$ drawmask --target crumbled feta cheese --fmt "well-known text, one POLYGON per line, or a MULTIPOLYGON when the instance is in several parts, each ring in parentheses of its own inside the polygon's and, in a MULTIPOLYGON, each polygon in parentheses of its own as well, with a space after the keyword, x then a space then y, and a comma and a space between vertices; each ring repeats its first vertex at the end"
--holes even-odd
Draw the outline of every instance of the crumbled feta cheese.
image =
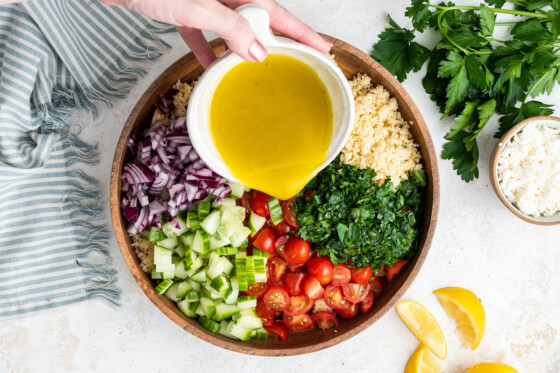
POLYGON ((502 191, 507 199, 522 212, 528 215, 536 217, 549 216, 560 214, 560 129, 541 121, 526 126, 519 132, 513 136, 500 153, 497 170, 498 182, 502 191))

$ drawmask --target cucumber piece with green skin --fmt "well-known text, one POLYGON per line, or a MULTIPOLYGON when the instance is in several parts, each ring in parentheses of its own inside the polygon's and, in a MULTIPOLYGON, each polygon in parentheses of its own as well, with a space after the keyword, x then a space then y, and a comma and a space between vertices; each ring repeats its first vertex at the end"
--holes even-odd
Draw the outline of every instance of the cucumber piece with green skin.
POLYGON ((240 184, 232 182, 228 182, 229 185, 231 189, 231 196, 240 200, 245 192, 245 188, 240 184))
POLYGON ((179 229, 170 224, 172 223, 165 223, 162 227, 162 232, 168 237, 175 237, 179 236, 184 233, 188 230, 188 227, 186 221, 179 215, 173 218, 173 220, 179 225, 179 229))
POLYGON ((255 285, 256 283, 255 273, 253 257, 249 255, 246 259, 245 266, 245 277, 246 275, 248 285, 255 285))
POLYGON ((179 243, 175 248, 174 250, 177 255, 182 258, 184 258, 185 254, 185 249, 184 245, 180 242, 179 243))
POLYGON ((215 307, 214 301, 209 298, 204 297, 200 297, 200 307, 204 313, 206 317, 210 318, 211 319, 214 315, 216 311, 216 305, 215 307))
POLYGON ((238 248, 235 248, 231 246, 227 246, 223 247, 218 247, 216 250, 216 252, 220 255, 234 255, 238 253, 238 248))
POLYGON ((152 227, 150 231, 149 238, 148 240, 151 242, 155 242, 164 240, 166 238, 165 234, 156 227, 152 227))
POLYGON ((182 261, 184 259, 178 255, 179 254, 173 253, 172 256, 172 264, 176 264, 182 261))
POLYGON ((261 329, 254 330, 252 331, 251 336, 252 339, 264 340, 268 339, 269 335, 267 330, 263 328, 259 328, 261 329))
POLYGON ((260 216, 252 211, 248 222, 248 226, 250 230, 250 234, 252 238, 257 233, 264 226, 266 222, 266 218, 261 216, 260 216))
POLYGON ((266 263, 265 259, 256 257, 253 257, 254 268, 255 280, 257 283, 261 282, 265 282, 267 281, 266 268, 266 263))
POLYGON ((253 249, 253 256, 255 259, 256 260, 257 258, 264 259, 266 264, 266 260, 268 260, 269 254, 268 252, 261 250, 255 247, 253 249))
POLYGON ((188 277, 190 277, 194 275, 203 265, 204 262, 202 258, 201 257, 197 257, 196 259, 186 272, 188 277))
POLYGON ((172 286, 174 282, 170 279, 166 279, 161 282, 156 286, 155 291, 158 294, 165 294, 166 291, 172 286))
POLYGON ((228 259, 224 257, 220 257, 213 261, 209 267, 207 275, 211 280, 215 278, 223 273, 227 275, 232 271, 234 267, 232 263, 228 259))
POLYGON ((258 317, 248 316, 244 316, 236 320, 237 325, 245 329, 249 329, 251 330, 256 329, 263 328, 262 320, 258 317))
POLYGON ((207 272, 206 274, 207 269, 206 267, 202 267, 193 275, 190 278, 191 281, 199 283, 203 283, 207 282, 208 278, 207 277, 207 272))
POLYGON ((210 268, 216 260, 220 258, 219 254, 214 251, 212 251, 209 256, 208 261, 208 267, 210 268))
MULTIPOLYGON (((189 303, 184 300, 177 303, 177 306, 182 313, 186 316, 190 318, 195 318, 198 316, 196 312, 191 310, 188 306, 196 303, 189 303)), ((196 304, 196 307, 198 307, 198 304, 196 304)))
POLYGON ((254 294, 249 296, 239 297, 237 301, 237 304, 240 309, 242 309, 255 308, 257 304, 257 298, 254 294))
POLYGON ((246 211, 244 207, 240 206, 223 206, 220 208, 221 212, 221 220, 225 226, 228 223, 238 224, 242 224, 245 219, 246 211))
POLYGON ((198 212, 196 211, 188 211, 187 214, 187 227, 194 230, 199 228, 201 220, 198 216, 198 212))
POLYGON ((194 287, 193 284, 194 283, 189 280, 184 280, 179 283, 177 294, 177 297, 182 298, 184 298, 188 292, 194 291, 194 287))
POLYGON ((172 264, 172 256, 173 250, 156 244, 155 246, 154 244, 154 263, 155 265, 162 264, 172 264))
POLYGON ((157 272, 154 267, 153 269, 152 267, 151 274, 151 279, 162 279, 162 274, 161 272, 157 272))
POLYGON ((184 260, 180 262, 175 264, 175 268, 174 273, 175 271, 175 277, 179 278, 184 280, 185 279, 189 276, 188 275, 185 269, 185 262, 184 260))
POLYGON ((213 250, 226 246, 230 245, 231 243, 229 239, 221 229, 217 229, 219 230, 214 235, 210 237, 210 249, 213 250))
POLYGON ((237 320, 242 317, 258 317, 257 313, 256 313, 255 309, 251 308, 246 308, 248 309, 242 309, 239 313, 232 317, 232 320, 236 321, 237 320))
POLYGON ((269 207, 270 215, 272 221, 274 225, 277 225, 283 221, 283 216, 282 209, 277 198, 271 198, 267 203, 269 207))
POLYGON ((239 290, 237 277, 235 276, 230 279, 231 289, 229 296, 225 299, 225 303, 229 305, 236 305, 239 294, 239 290))
POLYGON ((223 304, 223 303, 216 306, 216 311, 214 316, 214 320, 219 321, 225 320, 230 318, 234 315, 239 313, 241 310, 235 305, 231 305, 223 304))
POLYGON ((168 237, 161 241, 156 242, 156 245, 166 248, 170 250, 174 249, 178 244, 179 243, 176 237, 168 237))
POLYGON ((203 284, 201 292, 203 296, 209 298, 214 301, 218 301, 219 300, 224 299, 224 297, 210 286, 211 285, 207 282, 208 283, 203 284))
POLYGON ((198 229, 195 234, 193 242, 192 249, 201 254, 206 254, 210 252, 210 244, 208 235, 204 230, 200 229, 198 229))
POLYGON ((222 206, 236 206, 236 200, 232 198, 225 198, 220 202, 219 203, 216 199, 212 204, 212 207, 217 208, 221 207, 222 206))
POLYGON ((241 225, 238 229, 234 231, 232 235, 229 237, 232 245, 234 247, 239 247, 244 244, 251 231, 250 229, 246 227, 241 225))
POLYGON ((199 292, 195 291, 189 291, 185 294, 184 299, 188 302, 199 302, 201 298, 201 294, 199 292))
POLYGON ((180 236, 179 239, 181 242, 185 247, 186 248, 190 248, 192 245, 194 238, 194 233, 187 233, 180 236))
POLYGON ((217 231, 220 224, 220 211, 218 210, 214 210, 204 218, 204 220, 200 223, 200 227, 206 231, 209 235, 214 235, 217 231))
POLYGON ((175 273, 175 269, 176 265, 171 263, 172 264, 157 264, 156 263, 155 268, 157 272, 171 272, 175 273))
POLYGON ((212 288, 221 295, 222 295, 224 299, 229 295, 229 291, 228 291, 231 287, 230 283, 229 282, 224 276, 220 275, 214 278, 210 283, 210 287, 212 288))
POLYGON ((170 272, 165 271, 167 272, 162 272, 162 279, 174 279, 175 274, 174 271, 168 271, 170 272))
POLYGON ((186 270, 190 269, 190 268, 194 262, 196 260, 197 256, 196 252, 189 247, 185 249, 183 262, 185 269, 186 270))
POLYGON ((207 317, 201 316, 198 319, 198 321, 203 327, 212 332, 215 333, 219 334, 220 330, 220 324, 219 324, 207 317))
POLYGON ((237 340, 238 338, 232 335, 227 332, 228 326, 229 328, 230 321, 223 320, 220 324, 221 329, 220 330, 220 334, 232 339, 236 339, 237 340))
POLYGON ((165 296, 175 302, 178 302, 182 299, 177 296, 180 282, 176 282, 172 284, 165 293, 165 296))
POLYGON ((243 341, 246 341, 250 339, 252 330, 248 330, 239 326, 236 323, 232 322, 228 325, 228 330, 226 331, 230 334, 243 341))
POLYGON ((204 219, 210 212, 211 206, 211 202, 210 200, 207 200, 199 202, 197 211, 199 220, 200 219, 204 219))

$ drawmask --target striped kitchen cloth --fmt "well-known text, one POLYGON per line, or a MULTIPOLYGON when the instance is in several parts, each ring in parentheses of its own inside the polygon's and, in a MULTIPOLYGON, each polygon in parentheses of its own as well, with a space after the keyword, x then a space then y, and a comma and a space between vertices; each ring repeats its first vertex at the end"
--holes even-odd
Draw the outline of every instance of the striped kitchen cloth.
MULTIPOLYGON (((172 31, 172 27, 152 21, 121 8, 105 6, 97 1, 71 0, 37 0, 0 7, 0 320, 17 317, 93 298, 102 298, 114 304, 119 303, 119 291, 115 285, 116 276, 107 247, 110 232, 102 212, 103 207, 99 185, 84 169, 97 161, 97 148, 80 139, 69 130, 68 117, 76 109, 80 108, 95 113, 95 103, 110 104, 113 99, 125 97, 144 70, 135 65, 135 61, 153 59, 161 55, 167 45, 157 37, 157 33, 172 31)), ((117 124, 114 129, 115 136, 121 129, 117 124)))

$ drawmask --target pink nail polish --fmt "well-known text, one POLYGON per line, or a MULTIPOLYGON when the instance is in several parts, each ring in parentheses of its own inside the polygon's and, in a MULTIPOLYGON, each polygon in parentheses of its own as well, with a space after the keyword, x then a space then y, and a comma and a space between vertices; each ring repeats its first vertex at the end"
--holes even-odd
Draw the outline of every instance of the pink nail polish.
POLYGON ((256 41, 254 41, 249 50, 249 54, 257 61, 260 62, 264 61, 267 55, 267 52, 260 42, 256 41))

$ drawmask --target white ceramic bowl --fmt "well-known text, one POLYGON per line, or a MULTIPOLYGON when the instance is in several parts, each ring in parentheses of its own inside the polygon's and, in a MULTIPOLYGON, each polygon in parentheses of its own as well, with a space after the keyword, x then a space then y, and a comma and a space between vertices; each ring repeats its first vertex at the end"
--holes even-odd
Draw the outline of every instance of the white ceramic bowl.
POLYGON ((491 156, 490 173, 491 182, 494 190, 501 201, 508 209, 518 217, 527 222, 539 225, 553 225, 560 224, 560 212, 553 216, 541 217, 537 217, 528 215, 521 211, 512 203, 507 199, 502 190, 498 178, 498 163, 500 155, 504 147, 510 142, 514 135, 521 131, 527 126, 545 124, 551 127, 560 128, 560 118, 549 116, 539 116, 537 117, 529 118, 517 124, 502 136, 496 145, 491 156))
MULTIPOLYGON (((286 55, 297 59, 311 66, 325 83, 333 105, 333 130, 330 144, 325 162, 315 171, 318 172, 332 162, 342 149, 351 134, 354 117, 354 107, 353 96, 349 85, 343 73, 332 60, 310 47, 286 38, 274 36, 269 27, 269 15, 262 7, 252 4, 248 4, 235 9, 249 21, 259 40, 267 49, 269 54, 275 54, 286 55)), ((215 89, 225 74, 235 66, 244 60, 229 50, 211 64, 201 76, 191 95, 187 111, 187 120, 189 135, 193 145, 202 160, 213 170, 227 179, 235 182, 242 183, 230 171, 215 146, 209 127, 209 109, 215 89)))

